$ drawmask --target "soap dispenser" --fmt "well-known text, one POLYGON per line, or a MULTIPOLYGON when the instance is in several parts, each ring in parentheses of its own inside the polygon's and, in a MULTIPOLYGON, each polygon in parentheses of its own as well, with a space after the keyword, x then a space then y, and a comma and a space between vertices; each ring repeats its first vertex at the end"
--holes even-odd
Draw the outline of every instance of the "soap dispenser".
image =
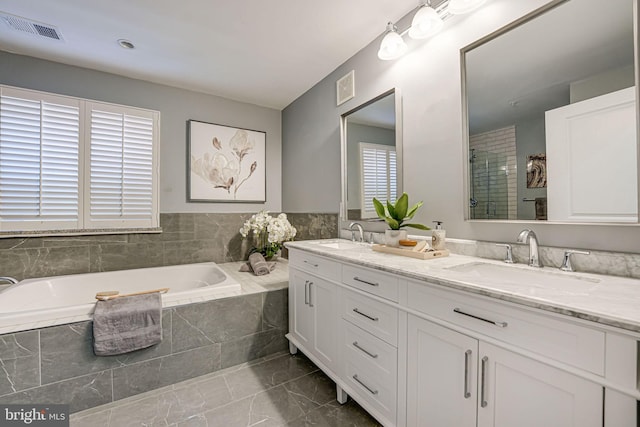
POLYGON ((436 250, 441 250, 445 249, 445 242, 446 232, 442 226, 442 221, 433 221, 436 225, 434 230, 432 230, 432 248, 436 250))

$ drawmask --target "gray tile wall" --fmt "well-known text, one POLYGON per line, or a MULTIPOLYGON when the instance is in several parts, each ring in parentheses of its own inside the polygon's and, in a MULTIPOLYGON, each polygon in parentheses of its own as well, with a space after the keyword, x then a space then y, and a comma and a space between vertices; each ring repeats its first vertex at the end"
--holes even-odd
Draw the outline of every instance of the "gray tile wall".
MULTIPOLYGON (((5 403, 70 403, 73 412, 103 404, 278 352, 287 349, 285 334, 288 328, 287 291, 283 289, 259 294, 253 294, 166 309, 163 314, 163 341, 159 345, 122 356, 97 357, 93 354, 91 321, 10 334, 0 335, 0 400, 5 403)), ((27 278, 214 261, 220 263, 243 260, 250 248, 241 238, 238 231, 251 214, 240 213, 220 214, 175 213, 160 215, 160 222, 163 232, 159 234, 142 234, 0 239, 0 275, 9 275, 21 280, 27 278)), ((298 230, 297 240, 338 237, 338 214, 317 214, 297 213, 288 215, 290 221, 298 230)))
POLYGON ((96 357, 92 349, 92 323, 88 321, 10 334, 0 335, 0 400, 4 403, 66 403, 71 405, 71 411, 75 412, 162 387, 287 349, 285 334, 288 328, 287 288, 258 294, 251 294, 166 309, 163 312, 163 341, 155 346, 120 356, 96 357))
MULTIPOLYGON (((0 238, 0 276, 8 275, 21 280, 26 278, 150 267, 212 261, 219 263, 244 260, 249 249, 247 242, 242 240, 238 230, 251 215, 246 213, 171 213, 160 215, 160 222, 163 232, 158 234, 136 234, 56 237, 0 238)), ((338 233, 338 214, 288 214, 290 222, 299 230, 296 240, 337 237, 338 233)))

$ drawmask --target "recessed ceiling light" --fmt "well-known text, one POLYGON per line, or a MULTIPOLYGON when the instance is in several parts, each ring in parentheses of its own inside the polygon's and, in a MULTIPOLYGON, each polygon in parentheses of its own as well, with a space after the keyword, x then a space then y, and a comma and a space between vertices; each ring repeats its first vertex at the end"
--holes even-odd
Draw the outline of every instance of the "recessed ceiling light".
POLYGON ((135 46, 131 41, 124 39, 120 39, 119 38, 118 43, 122 48, 127 49, 134 49, 135 47, 135 46))

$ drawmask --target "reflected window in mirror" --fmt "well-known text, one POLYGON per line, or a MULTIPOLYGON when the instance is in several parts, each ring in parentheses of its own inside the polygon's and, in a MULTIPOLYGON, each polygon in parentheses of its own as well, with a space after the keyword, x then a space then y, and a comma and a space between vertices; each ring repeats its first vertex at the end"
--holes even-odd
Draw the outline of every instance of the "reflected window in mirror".
POLYGON ((393 201, 397 199, 397 182, 396 178, 397 172, 395 138, 392 138, 389 145, 360 142, 359 145, 361 195, 360 196, 360 219, 370 219, 378 217, 373 204, 373 198, 383 201, 388 200, 393 201))
POLYGON ((563 222, 637 222, 638 199, 636 115, 633 20, 633 0, 611 0, 605 5, 595 0, 556 1, 464 49, 462 55, 464 77, 467 138, 468 218, 486 220, 545 220, 563 222))
POLYGON ((382 201, 395 200, 401 191, 401 143, 398 126, 398 95, 395 90, 390 90, 344 114, 342 119, 343 190, 342 201, 343 207, 342 218, 346 220, 365 220, 378 219, 372 202, 374 196, 382 201))

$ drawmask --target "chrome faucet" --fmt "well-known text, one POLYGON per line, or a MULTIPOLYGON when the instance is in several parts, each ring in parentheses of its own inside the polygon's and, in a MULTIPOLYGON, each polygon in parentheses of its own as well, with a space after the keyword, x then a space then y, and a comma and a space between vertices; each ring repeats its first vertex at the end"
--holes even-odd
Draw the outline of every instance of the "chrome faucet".
POLYGON ((542 263, 540 262, 537 236, 533 231, 528 229, 523 229, 520 233, 517 239, 517 242, 527 244, 529 245, 529 258, 528 265, 534 267, 543 267, 542 263))
POLYGON ((355 234, 355 230, 353 229, 354 225, 358 229, 359 233, 359 241, 362 242, 364 241, 364 232, 363 228, 360 224, 356 222, 352 222, 349 226, 349 230, 351 231, 351 236, 352 236, 351 240, 355 242, 356 241, 355 234))
POLYGON ((6 276, 0 276, 0 282, 4 282, 12 284, 17 284, 18 282, 18 280, 12 277, 6 276))

